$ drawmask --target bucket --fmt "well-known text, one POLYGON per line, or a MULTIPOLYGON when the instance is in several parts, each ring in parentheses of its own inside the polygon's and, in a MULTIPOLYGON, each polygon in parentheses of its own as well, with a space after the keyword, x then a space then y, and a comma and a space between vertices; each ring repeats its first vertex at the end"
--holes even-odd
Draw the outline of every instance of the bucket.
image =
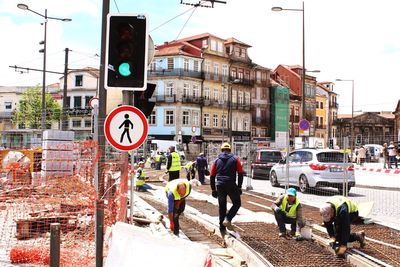
POLYGON ((300 232, 302 237, 306 239, 311 239, 312 235, 312 229, 310 227, 306 226, 302 228, 300 232))

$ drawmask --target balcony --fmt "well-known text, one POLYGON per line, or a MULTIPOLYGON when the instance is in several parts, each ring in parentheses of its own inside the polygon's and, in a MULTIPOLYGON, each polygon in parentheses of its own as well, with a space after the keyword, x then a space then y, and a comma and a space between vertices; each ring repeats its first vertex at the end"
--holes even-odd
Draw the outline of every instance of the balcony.
POLYGON ((329 107, 332 108, 339 108, 339 104, 337 103, 329 103, 329 107))
POLYGON ((202 98, 197 96, 183 96, 182 99, 182 103, 186 103, 199 104, 201 103, 202 98))
POLYGON ((245 110, 249 111, 251 109, 251 105, 246 103, 242 103, 232 102, 232 104, 231 108, 234 109, 241 110, 245 110))
POLYGON ((203 72, 203 78, 206 80, 213 80, 215 81, 227 83, 228 81, 229 76, 228 75, 216 74, 208 72, 203 72))
POLYGON ((0 119, 11 119, 14 112, 12 111, 4 111, 0 112, 0 119))
POLYGON ((234 81, 234 84, 237 85, 246 85, 253 86, 255 82, 255 80, 253 79, 248 79, 242 78, 242 79, 231 77, 230 76, 230 81, 234 81))
POLYGON ((160 76, 165 77, 176 76, 183 77, 200 78, 198 79, 202 78, 202 72, 190 70, 188 70, 180 68, 177 68, 173 69, 169 69, 153 70, 149 70, 148 73, 148 77, 158 77, 160 76))
POLYGON ((162 102, 171 103, 175 103, 176 101, 176 95, 174 94, 170 95, 156 95, 156 102, 162 102))

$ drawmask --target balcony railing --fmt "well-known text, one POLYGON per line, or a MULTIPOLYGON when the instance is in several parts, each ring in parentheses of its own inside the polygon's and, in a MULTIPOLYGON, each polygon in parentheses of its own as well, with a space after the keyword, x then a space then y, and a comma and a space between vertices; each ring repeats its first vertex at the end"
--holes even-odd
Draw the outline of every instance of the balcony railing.
POLYGON ((330 103, 329 107, 330 105, 330 108, 339 108, 339 104, 337 103, 330 103))
POLYGON ((327 125, 323 125, 317 124, 316 127, 318 129, 327 129, 327 125))
POLYGON ((203 72, 203 78, 206 80, 212 80, 227 83, 229 79, 229 77, 228 75, 216 74, 209 72, 203 72))
POLYGON ((190 70, 188 70, 180 68, 176 68, 174 69, 168 69, 154 70, 150 70, 148 71, 148 75, 149 77, 166 76, 182 76, 194 78, 202 78, 202 72, 190 70))
POLYGON ((232 102, 232 109, 245 110, 249 110, 251 109, 251 105, 246 103, 242 103, 232 102))

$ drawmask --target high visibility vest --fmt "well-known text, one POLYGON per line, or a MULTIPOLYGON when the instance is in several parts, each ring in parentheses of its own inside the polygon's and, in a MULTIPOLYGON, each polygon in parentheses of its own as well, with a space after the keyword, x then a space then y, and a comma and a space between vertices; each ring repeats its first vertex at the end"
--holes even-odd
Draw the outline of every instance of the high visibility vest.
POLYGON ((186 179, 176 179, 167 183, 165 190, 167 194, 171 191, 174 196, 174 200, 181 200, 181 199, 186 197, 190 194, 191 188, 191 186, 188 180, 186 179), (182 198, 179 194, 177 188, 179 183, 184 183, 186 187, 186 191, 184 196, 182 198))
POLYGON ((335 214, 337 217, 339 207, 345 203, 347 204, 349 213, 353 213, 358 211, 358 205, 346 197, 340 196, 332 196, 325 202, 333 204, 335 208, 335 214))
POLYGON ((297 197, 296 197, 295 201, 290 208, 288 212, 287 213, 286 209, 288 202, 288 197, 289 196, 285 195, 280 206, 281 210, 284 211, 285 215, 289 218, 291 218, 295 219, 296 217, 296 212, 297 208, 300 203, 297 197))
POLYGON ((191 170, 193 166, 193 162, 191 161, 189 161, 185 166, 185 167, 187 170, 191 170))
POLYGON ((161 160, 161 157, 158 153, 155 157, 155 161, 158 162, 162 161, 161 160))
POLYGON ((181 169, 181 163, 179 154, 176 152, 172 152, 171 155, 172 159, 171 166, 168 171, 180 171, 181 169))
POLYGON ((145 183, 145 174, 143 169, 139 168, 137 171, 141 170, 141 175, 139 177, 135 177, 135 186, 139 187, 144 185, 145 183))

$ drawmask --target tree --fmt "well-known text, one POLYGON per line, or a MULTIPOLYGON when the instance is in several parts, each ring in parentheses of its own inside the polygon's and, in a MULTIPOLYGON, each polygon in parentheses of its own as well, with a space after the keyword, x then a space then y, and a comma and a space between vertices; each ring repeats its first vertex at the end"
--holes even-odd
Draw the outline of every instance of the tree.
MULTIPOLYGON (((38 86, 36 87, 27 89, 23 94, 21 99, 18 104, 17 109, 12 118, 12 122, 18 125, 22 125, 26 128, 38 129, 41 125, 42 101, 42 94, 41 90, 38 86)), ((46 128, 50 128, 49 127, 53 121, 59 121, 61 114, 61 107, 59 103, 54 100, 50 94, 46 93, 45 96, 46 118, 46 128)))

